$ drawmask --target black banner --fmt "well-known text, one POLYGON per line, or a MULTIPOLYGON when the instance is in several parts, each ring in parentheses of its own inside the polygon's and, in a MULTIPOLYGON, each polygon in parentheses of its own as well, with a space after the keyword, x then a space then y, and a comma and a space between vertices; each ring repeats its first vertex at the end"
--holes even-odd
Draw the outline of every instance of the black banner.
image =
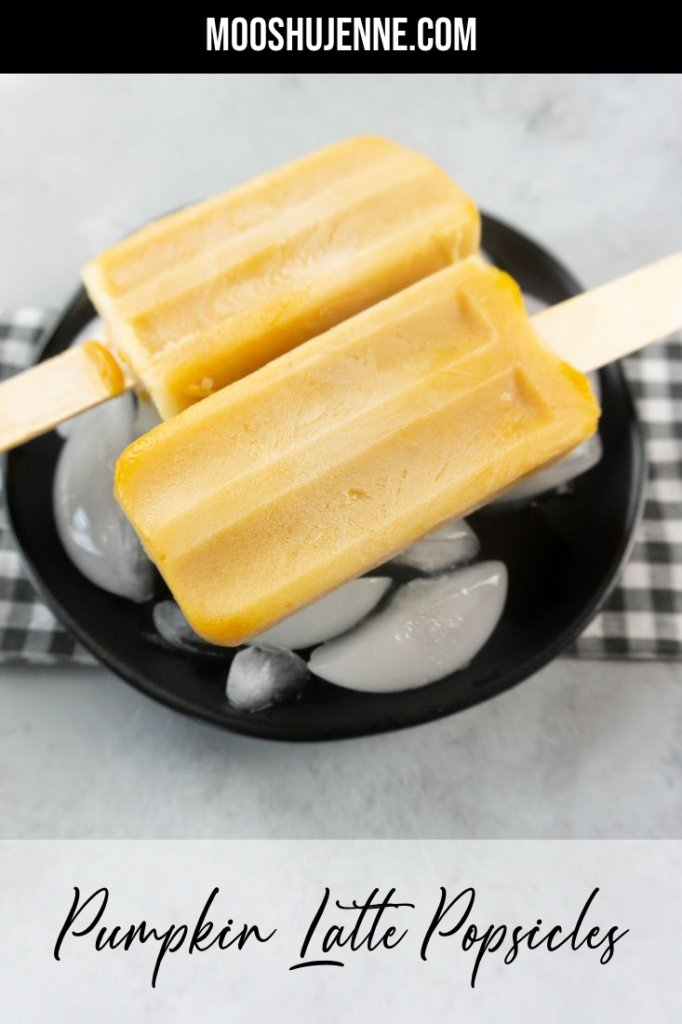
POLYGON ((182 60, 187 71, 254 72, 332 72, 393 71, 402 72, 494 70, 503 71, 524 60, 537 70, 587 69, 589 64, 607 66, 634 58, 641 62, 654 55, 661 71, 675 59, 673 33, 666 33, 653 21, 630 16, 593 21, 587 12, 549 9, 531 14, 514 4, 505 11, 488 12, 481 17, 470 17, 466 10, 447 14, 423 9, 409 15, 347 17, 226 13, 162 15, 127 9, 116 18, 96 19, 73 15, 45 15, 36 25, 30 11, 12 13, 12 40, 31 40, 31 48, 12 47, 6 56, 6 70, 27 70, 11 64, 29 56, 48 70, 119 71, 124 62, 128 71, 169 70, 170 61, 182 60))

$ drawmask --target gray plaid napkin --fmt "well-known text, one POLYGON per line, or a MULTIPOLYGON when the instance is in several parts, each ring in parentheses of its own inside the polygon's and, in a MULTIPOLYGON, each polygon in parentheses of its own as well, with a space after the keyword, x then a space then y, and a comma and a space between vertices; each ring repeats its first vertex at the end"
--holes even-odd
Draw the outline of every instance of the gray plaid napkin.
MULTIPOLYGON (((630 560, 607 604, 568 653, 574 656, 605 658, 671 659, 682 657, 682 339, 664 341, 625 361, 625 368, 646 433, 649 465, 649 482, 644 516, 630 560)), ((39 599, 25 576, 9 535, 0 493, 0 662, 23 662, 36 664, 93 663, 92 658, 62 627, 39 599)), ((0 380, 23 368, 32 361, 37 341, 51 316, 33 309, 22 309, 0 317, 0 380)))
MULTIPOLYGON (((9 533, 0 481, 0 663, 61 664, 94 664, 95 660, 59 623, 38 597, 23 571, 18 554, 9 533)), ((37 341, 53 317, 49 314, 38 310, 25 308, 16 310, 11 314, 0 314, 0 380, 10 376, 33 362, 37 341)))
POLYGON ((587 628, 569 653, 589 657, 617 657, 647 659, 672 659, 682 657, 682 339, 676 337, 649 347, 640 354, 624 359, 624 367, 645 433, 648 467, 648 477, 644 513, 630 559, 616 588, 601 611, 587 628))

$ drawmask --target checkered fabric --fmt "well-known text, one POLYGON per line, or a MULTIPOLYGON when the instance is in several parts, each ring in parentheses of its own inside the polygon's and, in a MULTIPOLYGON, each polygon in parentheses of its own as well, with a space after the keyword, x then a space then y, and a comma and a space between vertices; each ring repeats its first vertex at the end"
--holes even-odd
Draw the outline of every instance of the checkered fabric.
MULTIPOLYGON (((668 339, 625 361, 626 371, 646 433, 649 465, 649 481, 644 516, 630 559, 610 600, 567 654, 578 657, 661 659, 682 658, 682 339, 668 339)), ((37 664, 92 663, 91 657, 59 624, 38 598, 22 571, 19 558, 9 536, 0 493, 0 662, 18 661, 37 664)), ((35 309, 22 309, 4 316, 0 313, 0 380, 23 368, 32 361, 38 339, 52 317, 35 309)))
MULTIPOLYGON (((94 664, 94 659, 59 623, 38 597, 23 571, 18 553, 9 533, 0 482, 0 663, 59 664, 94 664)), ((0 381, 33 362, 38 340, 52 318, 49 314, 33 309, 18 309, 10 315, 0 313, 0 381)))
POLYGON ((644 514, 631 555, 618 585, 603 608, 568 653, 581 656, 653 659, 672 659, 682 657, 682 339, 675 337, 659 343, 624 361, 624 367, 645 432, 648 468, 648 476, 644 514))

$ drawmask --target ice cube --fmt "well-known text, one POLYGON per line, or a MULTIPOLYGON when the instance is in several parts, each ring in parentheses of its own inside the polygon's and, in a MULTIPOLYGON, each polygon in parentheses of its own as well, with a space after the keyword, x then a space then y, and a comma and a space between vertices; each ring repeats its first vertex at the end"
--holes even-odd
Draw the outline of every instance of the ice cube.
POLYGON ((292 701, 300 697, 309 679, 309 672, 304 660, 290 651, 278 648, 252 646, 239 651, 233 659, 227 678, 226 693, 229 703, 243 712, 257 712, 274 705, 292 701))
POLYGON ((602 393, 600 377, 598 371, 589 371, 587 374, 593 392, 598 401, 601 401, 601 395, 602 393))
POLYGON ((155 574, 151 563, 145 554, 135 532, 113 495, 114 465, 119 454, 135 437, 134 425, 135 401, 132 395, 125 394, 79 417, 61 451, 54 482, 54 513, 57 530, 67 554, 82 574, 98 586, 112 593, 136 601, 144 601, 152 595, 155 574))
POLYGON ((186 653, 195 654, 213 658, 224 659, 230 656, 232 650, 225 648, 221 648, 206 641, 193 630, 177 603, 171 599, 157 603, 153 610, 153 620, 155 628, 158 633, 166 643, 186 653))
POLYGON ((161 423, 161 419, 155 407, 149 398, 138 398, 136 412, 133 426, 134 428, 135 437, 141 436, 149 431, 161 423))
POLYGON ((548 303, 534 295, 524 292, 523 295, 523 299, 527 314, 531 317, 535 314, 547 308, 548 303))
POLYGON ((75 347, 88 340, 97 340, 104 344, 106 344, 104 322, 100 316, 95 316, 86 326, 79 331, 70 344, 69 348, 75 347))
POLYGON ((309 664, 310 670, 325 680, 350 689, 372 692, 391 692, 419 687, 436 681, 468 664, 489 638, 501 616, 507 592, 507 573, 504 565, 497 561, 488 561, 457 570, 432 579, 416 579, 401 587, 383 610, 340 638, 331 641, 313 651, 309 664))
POLYGON ((388 577, 364 577, 343 585, 324 597, 279 623, 250 642, 253 645, 266 645, 279 646, 295 650, 309 647, 335 637, 356 625, 377 605, 392 583, 388 577))
POLYGON ((474 560, 480 549, 480 542, 465 520, 454 520, 412 545, 392 560, 393 564, 415 568, 425 573, 432 573, 474 560))
POLYGON ((496 505, 511 504, 528 501, 540 495, 563 486, 594 467, 602 458, 602 444, 598 434, 595 434, 564 458, 545 468, 523 479, 500 495, 492 504, 496 505))

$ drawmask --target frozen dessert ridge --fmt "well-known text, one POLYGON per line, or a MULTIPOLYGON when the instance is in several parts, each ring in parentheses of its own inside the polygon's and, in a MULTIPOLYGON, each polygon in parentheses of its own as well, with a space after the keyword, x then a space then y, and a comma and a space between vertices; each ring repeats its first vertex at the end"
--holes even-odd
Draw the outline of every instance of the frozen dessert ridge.
POLYGON ((237 646, 345 582, 386 561, 421 536, 483 504, 519 479, 562 456, 595 432, 599 410, 586 377, 550 352, 538 339, 525 312, 518 285, 507 275, 471 258, 431 276, 327 332, 164 423, 131 445, 118 459, 115 493, 194 630, 213 643, 237 646))
POLYGON ((105 321, 114 350, 148 391, 162 416, 169 417, 305 341, 426 276, 478 250, 481 220, 474 202, 429 158, 383 138, 362 137, 340 142, 259 177, 224 194, 186 208, 150 224, 100 254, 82 270, 90 298, 105 321))

